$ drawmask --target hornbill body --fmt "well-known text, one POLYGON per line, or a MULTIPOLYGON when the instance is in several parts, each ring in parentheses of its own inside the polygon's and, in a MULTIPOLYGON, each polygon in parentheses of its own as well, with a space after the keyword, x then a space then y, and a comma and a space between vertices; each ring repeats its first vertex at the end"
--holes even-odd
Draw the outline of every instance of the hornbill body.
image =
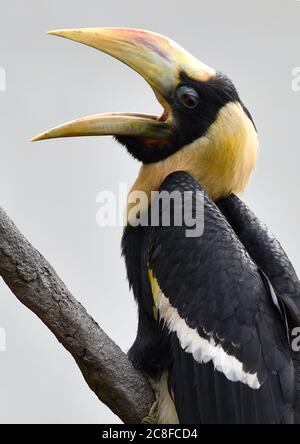
POLYGON ((225 76, 201 63, 174 42, 160 35, 135 29, 100 28, 54 31, 50 33, 86 44, 114 56, 140 73, 150 84, 164 109, 162 117, 128 113, 116 113, 86 117, 55 128, 37 136, 34 140, 73 136, 112 135, 143 165, 132 191, 143 191, 150 199, 149 207, 140 208, 140 215, 147 215, 147 224, 132 224, 132 204, 127 204, 128 223, 124 231, 122 249, 126 263, 129 282, 138 303, 139 321, 137 338, 129 353, 133 364, 149 376, 157 393, 157 402, 146 421, 165 423, 298 423, 298 356, 292 352, 291 329, 300 325, 300 285, 295 272, 281 246, 269 231, 235 195, 244 189, 256 163, 258 148, 258 137, 252 117, 242 102, 232 82, 225 76), (187 205, 190 218, 198 217, 198 205, 204 207, 203 232, 197 237, 185 235, 190 225, 186 220, 179 226, 172 216, 168 225, 163 224, 164 206, 158 205, 158 223, 152 223, 149 210, 154 204, 152 191, 170 194, 175 192, 183 198, 173 202, 171 216, 187 205))

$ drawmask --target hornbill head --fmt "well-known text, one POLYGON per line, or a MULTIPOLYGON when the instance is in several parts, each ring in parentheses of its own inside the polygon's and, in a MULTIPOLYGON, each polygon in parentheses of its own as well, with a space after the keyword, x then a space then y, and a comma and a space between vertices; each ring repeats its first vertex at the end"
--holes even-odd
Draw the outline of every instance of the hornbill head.
POLYGON ((56 127, 35 137, 31 141, 65 137, 114 135, 120 143, 126 147, 130 154, 143 163, 139 184, 145 182, 146 175, 154 188, 172 171, 185 170, 198 179, 213 199, 243 190, 256 163, 258 147, 258 139, 255 127, 250 114, 241 101, 233 83, 224 75, 219 73, 202 63, 173 41, 161 35, 143 30, 122 28, 88 28, 51 31, 49 34, 67 38, 91 46, 120 60, 142 75, 152 88, 158 100, 164 109, 162 116, 132 113, 114 113, 88 116, 56 127))

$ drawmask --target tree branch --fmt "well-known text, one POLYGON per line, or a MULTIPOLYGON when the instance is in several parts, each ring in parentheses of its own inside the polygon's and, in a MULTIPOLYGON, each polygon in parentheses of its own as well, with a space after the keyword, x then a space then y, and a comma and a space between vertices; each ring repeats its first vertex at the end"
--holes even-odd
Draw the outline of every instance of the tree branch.
POLYGON ((73 356, 90 388, 94 391, 98 398, 126 423, 139 423, 147 415, 154 400, 154 396, 149 384, 145 377, 135 370, 125 354, 105 333, 86 311, 84 307, 75 299, 50 265, 45 259, 28 241, 19 231, 0 207, 0 274, 17 298, 40 318, 45 325, 51 330, 59 341, 73 356))

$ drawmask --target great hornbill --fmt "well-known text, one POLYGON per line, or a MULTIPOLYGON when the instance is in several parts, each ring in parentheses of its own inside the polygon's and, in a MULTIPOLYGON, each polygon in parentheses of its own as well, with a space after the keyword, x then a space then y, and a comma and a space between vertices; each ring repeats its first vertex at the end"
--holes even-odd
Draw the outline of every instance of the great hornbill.
POLYGON ((232 83, 226 76, 201 63, 177 44, 163 36, 142 30, 119 28, 56 30, 50 33, 94 47, 124 62, 143 76, 152 88, 164 111, 161 117, 144 114, 118 113, 90 116, 62 125, 37 136, 34 140, 76 136, 114 135, 133 157, 142 162, 140 173, 132 189, 145 192, 150 198, 152 191, 190 193, 190 211, 192 215, 200 198, 204 204, 204 231, 200 237, 186 237, 187 224, 176 225, 171 219, 168 227, 161 223, 135 226, 129 222, 124 231, 122 247, 127 267, 128 278, 138 304, 139 320, 137 338, 129 353, 133 364, 149 376, 157 393, 157 402, 150 414, 151 419, 160 423, 299 423, 299 375, 298 354, 291 349, 291 330, 300 325, 300 284, 293 267, 279 243, 269 231, 236 195, 244 189, 256 163, 259 143, 255 124, 232 83))

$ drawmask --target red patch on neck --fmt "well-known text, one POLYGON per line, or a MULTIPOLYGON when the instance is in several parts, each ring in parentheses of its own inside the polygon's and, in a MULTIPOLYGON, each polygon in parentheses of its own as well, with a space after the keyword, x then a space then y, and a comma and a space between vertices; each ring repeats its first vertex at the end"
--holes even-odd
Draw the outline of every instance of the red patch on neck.
POLYGON ((168 147, 170 142, 156 139, 152 139, 148 138, 147 139, 143 139, 143 142, 148 146, 154 148, 163 149, 168 147))

